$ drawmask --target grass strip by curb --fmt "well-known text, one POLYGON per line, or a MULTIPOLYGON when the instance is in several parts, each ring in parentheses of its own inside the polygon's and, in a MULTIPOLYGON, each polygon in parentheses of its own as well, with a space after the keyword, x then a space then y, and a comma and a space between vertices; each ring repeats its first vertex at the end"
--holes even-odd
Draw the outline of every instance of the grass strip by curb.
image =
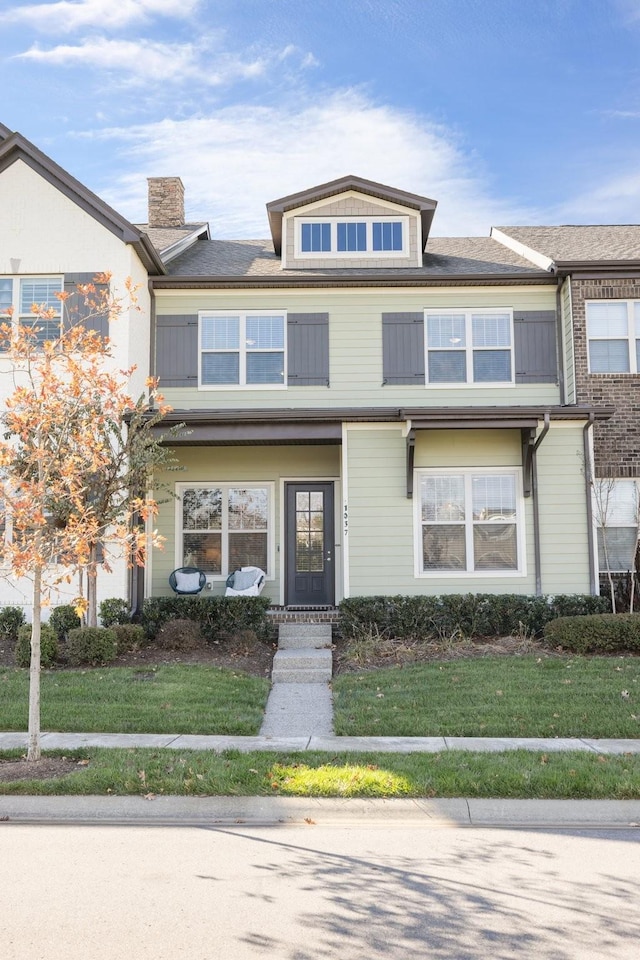
MULTIPOLYGON (((640 799, 640 755, 606 756, 576 751, 544 754, 518 750, 487 754, 455 751, 432 754, 404 754, 370 753, 357 754, 240 752, 233 750, 218 753, 140 749, 96 749, 66 752, 65 756, 90 761, 72 773, 59 779, 0 782, 0 794, 59 795, 141 795, 150 798, 160 795, 195 796, 301 796, 309 797, 430 798, 470 797, 485 798, 596 799, 640 799)), ((21 751, 2 751, 0 758, 17 760, 21 751)))

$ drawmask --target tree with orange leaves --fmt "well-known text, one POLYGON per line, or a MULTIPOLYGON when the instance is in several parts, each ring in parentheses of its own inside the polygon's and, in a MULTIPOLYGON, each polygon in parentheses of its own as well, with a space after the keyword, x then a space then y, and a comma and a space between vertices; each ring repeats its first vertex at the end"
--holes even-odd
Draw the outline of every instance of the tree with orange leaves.
POLYGON ((15 388, 1 413, 0 466, 7 523, 10 533, 2 547, 5 563, 14 577, 27 577, 33 582, 28 747, 27 760, 40 758, 40 634, 42 608, 57 585, 70 582, 77 572, 86 571, 87 595, 76 598, 75 607, 91 625, 96 623, 96 578, 99 566, 108 567, 110 551, 124 552, 131 564, 144 564, 148 543, 159 544, 161 538, 148 528, 158 508, 149 491, 153 468, 167 462, 168 455, 153 430, 166 411, 156 380, 147 380, 148 393, 134 401, 127 389, 133 369, 116 371, 108 339, 89 328, 88 318, 106 314, 115 321, 122 304, 108 293, 109 276, 100 276, 95 284, 84 285, 77 291, 83 302, 82 321, 74 321, 67 294, 60 292, 61 312, 34 304, 30 321, 11 319, 0 326, 0 348, 13 362, 15 388))

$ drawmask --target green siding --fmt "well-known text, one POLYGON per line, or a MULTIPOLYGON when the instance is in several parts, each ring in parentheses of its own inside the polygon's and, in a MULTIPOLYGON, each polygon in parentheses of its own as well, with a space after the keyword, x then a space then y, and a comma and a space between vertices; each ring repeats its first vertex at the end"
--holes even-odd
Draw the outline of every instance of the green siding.
POLYGON ((583 448, 583 431, 581 425, 553 425, 538 449, 538 471, 542 568, 542 588, 544 593, 586 593, 590 592, 586 499, 583 448))
POLYGON ((156 305, 158 315, 192 314, 205 309, 285 309, 292 312, 329 312, 330 386, 307 386, 260 390, 195 390, 188 388, 168 388, 164 390, 168 402, 177 408, 196 407, 205 409, 352 406, 401 406, 430 405, 437 406, 554 404, 559 402, 559 388, 554 384, 525 384, 503 387, 456 386, 452 388, 427 388, 421 385, 382 385, 382 313, 422 311, 426 308, 471 307, 511 307, 523 310, 555 310, 555 287, 526 287, 402 289, 387 288, 302 290, 218 291, 158 291, 156 305))
MULTIPOLYGON (((535 566, 532 498, 524 498, 526 572, 524 576, 415 577, 414 566, 414 502, 406 497, 405 441, 400 429, 364 429, 353 427, 347 430, 349 544, 348 549, 349 595, 466 593, 474 592, 534 594, 535 590, 535 566)), ((582 426, 553 425, 538 450, 538 470, 543 593, 581 593, 589 591, 588 545, 582 453, 582 426)), ((521 466, 520 431, 508 430, 419 432, 416 440, 415 467, 521 466)))

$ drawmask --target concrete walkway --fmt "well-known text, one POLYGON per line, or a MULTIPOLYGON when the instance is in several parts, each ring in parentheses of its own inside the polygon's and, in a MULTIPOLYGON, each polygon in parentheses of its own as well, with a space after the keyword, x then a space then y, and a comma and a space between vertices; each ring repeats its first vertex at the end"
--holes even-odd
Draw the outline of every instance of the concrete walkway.
MULTIPOLYGON (((44 732, 41 737, 42 750, 76 750, 84 747, 129 748, 142 747, 221 752, 232 748, 241 752, 260 751, 322 751, 334 753, 361 752, 433 753, 460 750, 479 752, 499 752, 507 750, 523 750, 549 752, 577 750, 606 755, 640 754, 640 739, 570 739, 435 737, 349 737, 306 735, 274 736, 235 736, 156 734, 80 733, 44 732)), ((0 749, 21 749, 27 746, 27 733, 7 732, 0 734, 0 749)))

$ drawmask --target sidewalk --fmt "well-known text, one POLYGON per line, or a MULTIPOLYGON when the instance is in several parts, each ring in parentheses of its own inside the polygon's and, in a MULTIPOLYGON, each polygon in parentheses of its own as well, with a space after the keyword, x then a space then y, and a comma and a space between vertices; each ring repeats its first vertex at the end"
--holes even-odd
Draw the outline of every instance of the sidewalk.
MULTIPOLYGON (((323 751, 335 753, 350 752, 390 752, 405 753, 420 752, 435 753, 457 750, 480 752, 498 752, 515 749, 548 752, 578 750, 610 755, 640 752, 640 739, 501 738, 449 737, 344 737, 313 735, 280 737, 262 736, 220 736, 155 734, 77 733, 44 732, 41 736, 42 750, 76 750, 84 747, 129 748, 141 747, 212 751, 237 750, 241 752, 260 751, 323 751)), ((0 733, 0 749, 18 749, 27 746, 27 733, 0 733)))

